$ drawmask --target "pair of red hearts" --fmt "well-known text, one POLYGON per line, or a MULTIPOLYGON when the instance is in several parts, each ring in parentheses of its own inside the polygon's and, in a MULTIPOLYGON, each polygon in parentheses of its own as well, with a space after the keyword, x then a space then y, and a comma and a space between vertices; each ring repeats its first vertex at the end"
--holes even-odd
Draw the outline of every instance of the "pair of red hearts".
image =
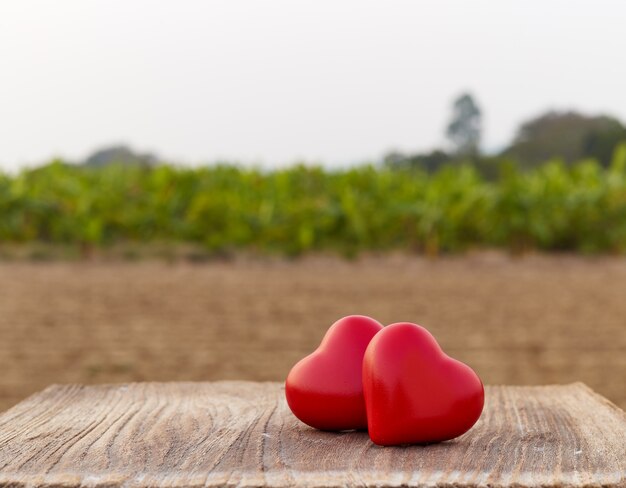
POLYGON ((470 367, 446 355, 433 337, 425 328, 409 323, 397 323, 384 327, 373 319, 363 316, 348 316, 334 323, 326 334, 317 350, 297 363, 289 373, 285 387, 288 405, 297 418, 315 428, 334 431, 360 429, 367 429, 373 442, 382 446, 438 442, 451 439, 464 433, 473 426, 481 414, 484 402, 484 390, 481 380, 470 367))

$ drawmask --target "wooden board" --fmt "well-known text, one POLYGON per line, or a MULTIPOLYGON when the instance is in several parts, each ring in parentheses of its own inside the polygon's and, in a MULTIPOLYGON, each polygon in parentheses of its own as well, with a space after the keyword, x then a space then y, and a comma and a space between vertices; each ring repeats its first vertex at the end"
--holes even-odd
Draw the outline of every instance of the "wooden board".
POLYGON ((53 386, 31 397, 0 416, 0 486, 66 486, 171 486, 175 487, 248 486, 452 486, 465 487, 626 486, 626 417, 623 411, 581 384, 543 387, 487 387, 485 410, 477 425, 461 438, 436 445, 380 448, 372 444, 365 432, 330 433, 313 430, 296 420, 285 405, 283 387, 276 383, 223 382, 215 383, 150 383, 98 386, 53 386))

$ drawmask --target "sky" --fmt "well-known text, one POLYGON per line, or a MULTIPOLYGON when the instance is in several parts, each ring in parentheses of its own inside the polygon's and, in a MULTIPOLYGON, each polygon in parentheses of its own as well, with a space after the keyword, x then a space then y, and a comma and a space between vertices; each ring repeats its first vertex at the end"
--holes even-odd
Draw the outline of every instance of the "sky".
POLYGON ((0 169, 13 170, 58 157, 77 160, 104 146, 121 143, 191 165, 223 159, 271 167, 302 161, 339 165, 376 160, 392 149, 413 152, 443 146, 453 98, 465 90, 473 93, 484 113, 483 147, 492 152, 508 144, 520 122, 550 109, 575 109, 590 113, 610 113, 626 121, 626 41, 624 37, 626 3, 621 0, 406 0, 174 0, 0 0, 0 169))

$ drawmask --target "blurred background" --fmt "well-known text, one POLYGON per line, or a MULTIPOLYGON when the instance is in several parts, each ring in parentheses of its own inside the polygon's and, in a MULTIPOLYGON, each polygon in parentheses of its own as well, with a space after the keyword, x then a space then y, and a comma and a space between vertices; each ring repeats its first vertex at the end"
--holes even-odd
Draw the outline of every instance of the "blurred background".
POLYGON ((626 109, 623 28, 626 4, 617 0, 433 1, 133 1, 24 0, 0 5, 0 411, 52 383, 243 379, 282 381, 293 364, 316 347, 330 324, 346 314, 368 314, 385 324, 408 320, 429 327, 447 352, 473 366, 487 384, 544 384, 582 381, 625 409, 626 405, 626 109))

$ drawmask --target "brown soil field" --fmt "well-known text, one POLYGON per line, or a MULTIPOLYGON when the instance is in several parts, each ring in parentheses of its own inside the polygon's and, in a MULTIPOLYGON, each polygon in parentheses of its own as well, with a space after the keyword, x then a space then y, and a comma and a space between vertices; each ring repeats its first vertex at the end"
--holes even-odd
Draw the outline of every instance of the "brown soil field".
POLYGON ((246 260, 200 264, 153 262, 61 262, 45 263, 7 262, 0 265, 0 410, 53 383, 93 383, 159 380, 210 380, 225 379, 282 380, 296 361, 314 349, 331 323, 345 314, 367 314, 386 324, 398 321, 414 321, 430 328, 446 352, 473 366, 487 384, 544 384, 583 381, 625 409, 626 405, 626 259, 614 257, 534 256, 516 259, 500 254, 482 253, 463 257, 447 257, 434 260, 402 256, 368 257, 354 261, 317 257, 293 261, 246 260))

